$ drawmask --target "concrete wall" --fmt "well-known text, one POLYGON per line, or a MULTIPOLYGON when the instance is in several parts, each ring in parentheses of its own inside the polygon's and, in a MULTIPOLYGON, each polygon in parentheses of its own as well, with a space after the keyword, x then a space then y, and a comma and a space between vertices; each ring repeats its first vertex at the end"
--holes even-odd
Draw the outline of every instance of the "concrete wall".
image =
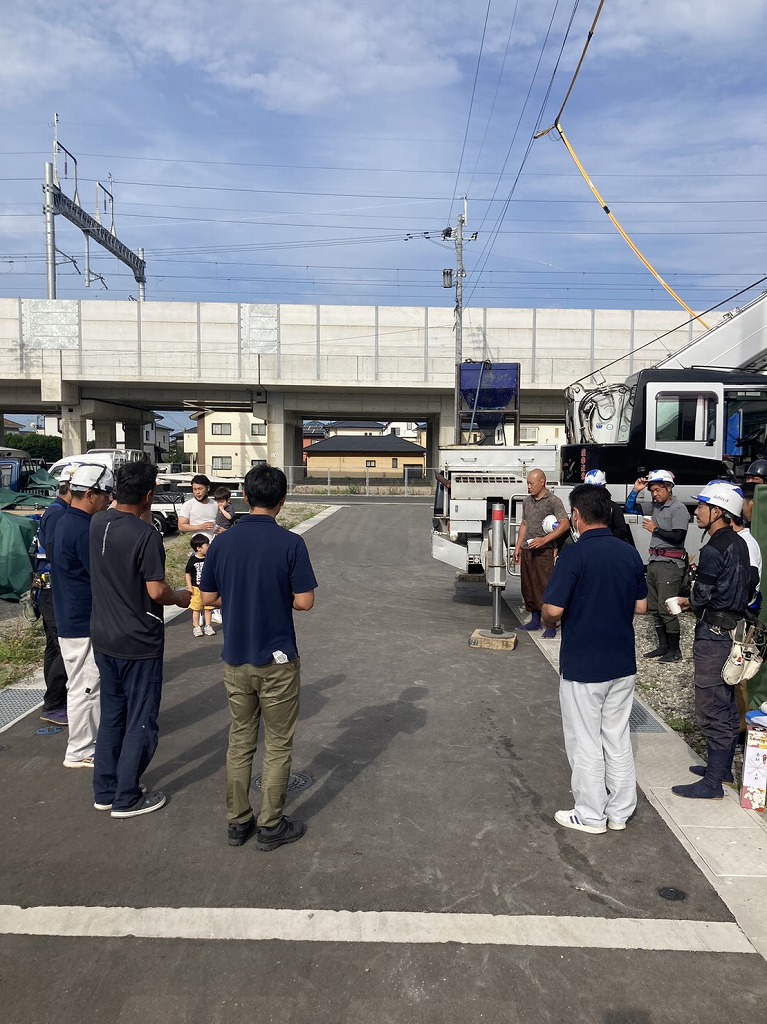
MULTIPOLYGON (((289 466, 302 464, 302 418, 352 416, 357 419, 422 420, 430 425, 427 462, 432 465, 438 444, 451 443, 455 342, 452 308, 89 301, 0 299, 0 412, 61 412, 64 451, 81 450, 88 420, 125 423, 126 434, 137 441, 148 409, 238 408, 245 412, 265 387, 269 402, 254 408, 268 423, 267 458, 289 466)), ((612 361, 603 377, 614 382, 680 348, 703 331, 699 324, 674 330, 686 318, 678 312, 593 310, 469 309, 464 314, 463 358, 521 362, 523 423, 562 422, 564 387, 612 361)))

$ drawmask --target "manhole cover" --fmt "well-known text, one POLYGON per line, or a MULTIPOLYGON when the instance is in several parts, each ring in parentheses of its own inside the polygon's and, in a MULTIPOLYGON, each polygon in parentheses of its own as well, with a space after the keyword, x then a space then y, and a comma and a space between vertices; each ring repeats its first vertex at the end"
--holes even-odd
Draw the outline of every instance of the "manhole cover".
POLYGON ((7 686, 0 694, 0 731, 13 725, 31 711, 43 704, 45 690, 33 688, 27 689, 15 689, 7 686))
MULTIPOLYGON (((314 784, 314 779, 308 772, 292 772, 290 775, 287 789, 288 793, 300 792, 314 784)), ((252 788, 260 790, 261 786, 261 775, 257 775, 252 782, 252 788)))
POLYGON ((666 731, 661 723, 644 707, 635 699, 632 704, 629 723, 631 732, 638 733, 662 733, 666 731))
POLYGON ((672 887, 662 887, 657 890, 659 896, 664 899, 670 901, 685 901, 688 895, 683 891, 672 887))

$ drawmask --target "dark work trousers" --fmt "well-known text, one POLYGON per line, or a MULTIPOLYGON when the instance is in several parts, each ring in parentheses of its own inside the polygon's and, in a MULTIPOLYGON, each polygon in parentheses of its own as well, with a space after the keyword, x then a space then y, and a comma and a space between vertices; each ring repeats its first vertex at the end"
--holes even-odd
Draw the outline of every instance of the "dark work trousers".
POLYGON ((648 598, 648 610, 652 615, 656 625, 662 625, 665 629, 667 634, 680 634, 679 617, 668 612, 664 601, 670 597, 675 597, 679 595, 681 585, 686 569, 686 562, 682 559, 674 561, 653 560, 649 562, 647 570, 648 598))
POLYGON ((729 751, 739 732, 739 718, 734 687, 725 683, 721 676, 722 668, 731 650, 732 642, 728 634, 721 640, 695 638, 693 646, 693 654, 695 674, 695 703, 696 721, 712 749, 729 751))
POLYGON ((548 545, 542 548, 530 549, 523 545, 520 554, 521 584, 521 592, 527 611, 540 611, 542 606, 542 598, 552 574, 554 563, 554 549, 552 545, 548 545))
POLYGON ((46 641, 44 656, 44 676, 46 687, 43 706, 45 712, 67 708, 67 676, 59 645, 58 636, 54 612, 52 589, 40 590, 40 609, 46 641))
POLYGON ((100 673, 101 717, 95 749, 94 780, 95 803, 112 804, 113 810, 128 810, 141 799, 140 779, 155 753, 158 742, 158 716, 161 698, 163 658, 143 659, 119 659, 95 650, 94 655, 100 673))

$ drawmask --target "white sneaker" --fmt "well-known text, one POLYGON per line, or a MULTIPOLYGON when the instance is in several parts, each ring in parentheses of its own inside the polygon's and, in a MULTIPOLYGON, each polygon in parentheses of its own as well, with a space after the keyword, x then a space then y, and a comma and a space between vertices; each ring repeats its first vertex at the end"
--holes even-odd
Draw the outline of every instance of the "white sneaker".
POLYGON ((574 809, 566 811, 564 810, 557 811, 554 817, 556 822, 561 826, 593 834, 601 834, 607 832, 607 825, 597 826, 591 826, 582 822, 574 809))
POLYGON ((216 631, 212 627, 211 625, 206 625, 203 631, 204 635, 208 636, 212 636, 216 635, 216 631))
POLYGON ((212 622, 218 624, 222 624, 222 613, 220 609, 217 608, 212 611, 212 622))
POLYGON ((626 823, 622 822, 612 821, 608 820, 607 826, 610 830, 617 831, 626 830, 626 823))
POLYGON ((63 766, 67 768, 88 768, 93 769, 94 765, 94 761, 93 757, 88 757, 78 760, 64 759, 63 766))
POLYGON ((193 636, 198 637, 202 637, 203 635, 203 631, 202 627, 196 625, 193 629, 193 636))

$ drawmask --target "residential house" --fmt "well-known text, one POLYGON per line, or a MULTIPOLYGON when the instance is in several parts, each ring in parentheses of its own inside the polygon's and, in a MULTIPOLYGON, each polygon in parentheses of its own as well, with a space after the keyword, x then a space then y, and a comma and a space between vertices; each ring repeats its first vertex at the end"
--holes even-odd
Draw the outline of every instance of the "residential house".
POLYGON ((426 448, 394 434, 335 435, 317 442, 306 449, 304 453, 307 461, 307 478, 318 477, 326 478, 328 473, 337 478, 373 478, 402 479, 408 469, 408 477, 412 479, 425 474, 426 448))
POLYGON ((380 435, 386 432, 386 423, 377 421, 363 421, 342 420, 331 422, 327 424, 327 432, 328 436, 373 436, 380 435))
POLYGON ((263 464, 267 461, 267 425, 265 421, 245 411, 208 411, 191 413, 191 418, 197 421, 196 430, 191 429, 184 432, 184 451, 192 456, 192 470, 219 479, 242 479, 253 466, 263 464))

